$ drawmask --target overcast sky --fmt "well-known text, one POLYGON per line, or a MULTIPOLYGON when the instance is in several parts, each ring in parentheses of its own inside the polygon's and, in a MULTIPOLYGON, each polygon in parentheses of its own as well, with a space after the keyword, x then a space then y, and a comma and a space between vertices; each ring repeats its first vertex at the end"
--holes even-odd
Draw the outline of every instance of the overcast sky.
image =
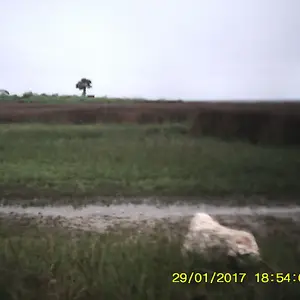
POLYGON ((300 0, 83 0, 1 0, 0 32, 1 36, 0 59, 0 89, 7 89, 11 94, 32 91, 38 93, 80 94, 75 87, 76 82, 83 77, 91 79, 94 87, 87 93, 98 95, 129 97, 191 99, 241 99, 300 98, 300 0))

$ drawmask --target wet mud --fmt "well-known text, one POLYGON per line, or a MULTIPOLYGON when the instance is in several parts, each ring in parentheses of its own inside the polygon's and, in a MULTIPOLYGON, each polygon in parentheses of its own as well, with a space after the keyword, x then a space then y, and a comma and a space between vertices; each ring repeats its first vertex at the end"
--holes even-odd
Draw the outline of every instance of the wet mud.
POLYGON ((9 221, 8 220, 21 222, 24 226, 34 224, 41 226, 54 227, 61 227, 73 229, 97 232, 102 232, 112 227, 118 226, 125 227, 150 227, 159 223, 169 226, 176 224, 186 227, 189 220, 195 212, 200 211, 208 213, 226 225, 235 226, 242 228, 250 228, 255 231, 261 231, 264 226, 275 220, 281 219, 281 221, 300 222, 300 206, 278 206, 274 207, 262 206, 227 206, 215 206, 206 204, 198 205, 161 205, 159 206, 147 204, 120 204, 116 205, 88 205, 83 207, 75 208, 71 206, 46 206, 42 207, 0 206, 0 219, 9 221))

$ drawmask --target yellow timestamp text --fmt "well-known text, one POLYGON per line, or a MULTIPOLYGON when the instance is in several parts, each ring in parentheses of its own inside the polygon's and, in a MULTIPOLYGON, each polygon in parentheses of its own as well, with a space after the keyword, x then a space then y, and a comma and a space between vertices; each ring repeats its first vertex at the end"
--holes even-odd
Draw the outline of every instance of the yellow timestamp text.
POLYGON ((196 283, 243 283, 246 277, 246 273, 234 273, 212 272, 210 273, 206 272, 202 273, 198 272, 192 272, 188 273, 184 272, 173 273, 172 276, 172 282, 175 283, 189 283, 187 284, 196 283))
POLYGON ((263 272, 265 273, 256 273, 255 276, 255 281, 258 283, 273 283, 271 282, 278 283, 282 283, 286 282, 291 283, 295 282, 296 283, 300 283, 300 273, 282 273, 284 272, 269 273, 263 272))

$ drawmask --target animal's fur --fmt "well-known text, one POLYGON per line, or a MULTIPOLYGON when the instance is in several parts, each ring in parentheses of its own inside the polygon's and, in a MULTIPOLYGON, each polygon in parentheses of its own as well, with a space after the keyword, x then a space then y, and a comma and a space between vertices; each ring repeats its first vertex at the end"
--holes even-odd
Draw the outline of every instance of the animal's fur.
POLYGON ((185 238, 183 246, 183 253, 191 252, 195 252, 200 254, 207 258, 211 258, 216 250, 221 250, 222 253, 232 257, 248 255, 260 259, 260 254, 258 246, 254 236, 249 232, 230 228, 223 226, 206 213, 197 213, 192 219, 190 223, 189 230, 185 238))

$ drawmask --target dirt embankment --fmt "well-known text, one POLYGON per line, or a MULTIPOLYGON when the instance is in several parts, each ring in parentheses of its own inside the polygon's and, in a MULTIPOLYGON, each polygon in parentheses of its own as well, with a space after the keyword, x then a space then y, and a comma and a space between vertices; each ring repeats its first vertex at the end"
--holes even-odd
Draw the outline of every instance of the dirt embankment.
POLYGON ((242 109, 240 110, 220 110, 216 109, 210 110, 204 110, 198 113, 191 128, 191 133, 197 136, 202 136, 202 135, 218 137, 226 140, 231 139, 246 140, 254 144, 287 145, 300 145, 300 117, 299 110, 288 110, 282 106, 282 110, 275 110, 267 109, 258 111, 242 109))
POLYGON ((137 124, 193 121, 191 133, 196 136, 215 136, 226 139, 234 138, 247 140, 253 143, 284 144, 300 144, 300 102, 258 102, 254 103, 222 102, 194 102, 142 101, 138 103, 83 103, 65 104, 21 103, 0 103, 0 123, 18 123, 25 122, 85 124, 92 123, 137 123, 137 124))
POLYGON ((186 121, 195 115, 195 107, 200 106, 197 104, 188 105, 181 103, 167 103, 163 104, 157 103, 140 103, 133 103, 123 104, 111 103, 107 104, 99 103, 56 104, 26 103, 0 103, 0 123, 7 123, 31 122, 54 123, 64 123, 83 124, 103 122, 114 123, 136 123, 140 124, 147 123, 178 122, 186 121))

